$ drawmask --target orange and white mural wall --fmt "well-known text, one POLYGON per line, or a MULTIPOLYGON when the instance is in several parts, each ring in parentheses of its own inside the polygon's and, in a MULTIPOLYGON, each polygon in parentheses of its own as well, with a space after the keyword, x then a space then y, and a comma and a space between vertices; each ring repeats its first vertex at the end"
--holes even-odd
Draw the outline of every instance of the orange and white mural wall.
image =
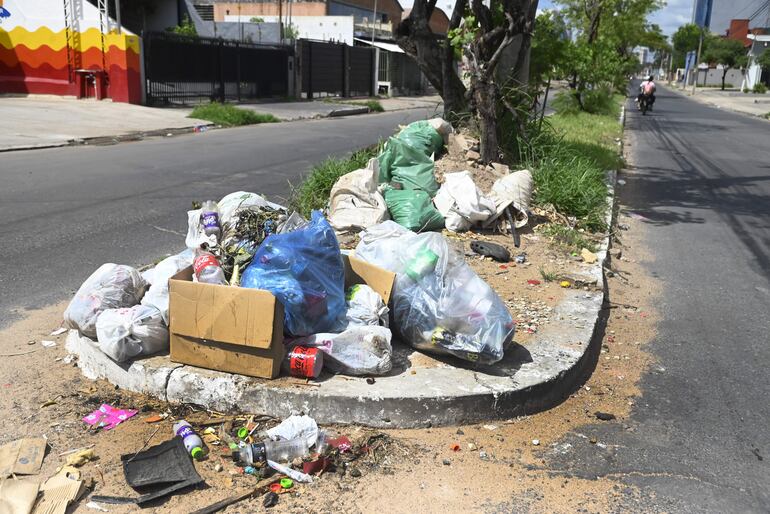
POLYGON ((140 38, 124 30, 118 35, 113 19, 109 33, 101 34, 98 9, 86 0, 70 0, 71 14, 69 23, 65 24, 64 0, 0 0, 0 93, 78 95, 80 87, 77 78, 85 69, 102 71, 106 96, 114 101, 136 103, 141 103, 140 50, 140 38))

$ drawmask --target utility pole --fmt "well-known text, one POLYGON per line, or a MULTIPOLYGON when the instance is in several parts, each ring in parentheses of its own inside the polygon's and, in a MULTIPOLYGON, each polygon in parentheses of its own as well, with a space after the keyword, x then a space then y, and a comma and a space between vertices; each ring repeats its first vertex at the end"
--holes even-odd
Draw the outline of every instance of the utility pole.
POLYGON ((377 15, 377 0, 374 0, 374 5, 372 23, 372 35, 371 39, 372 45, 374 45, 375 39, 375 26, 377 15))
POLYGON ((121 12, 120 0, 115 0, 116 14, 117 29, 117 33, 120 34, 122 33, 121 12))
POLYGON ((697 83, 699 72, 699 67, 701 55, 702 45, 704 37, 704 29, 705 28, 701 27, 698 48, 696 56, 695 69, 695 77, 693 82, 693 86, 692 93, 694 95, 696 91, 697 83))

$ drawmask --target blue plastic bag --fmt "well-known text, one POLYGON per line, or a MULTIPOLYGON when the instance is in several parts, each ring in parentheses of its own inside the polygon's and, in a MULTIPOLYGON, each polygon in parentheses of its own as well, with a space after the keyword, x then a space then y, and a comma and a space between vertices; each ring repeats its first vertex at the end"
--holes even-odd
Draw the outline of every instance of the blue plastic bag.
POLYGON ((344 268, 338 242, 333 230, 320 211, 313 211, 311 220, 307 225, 289 233, 269 235, 258 248, 251 263, 244 272, 241 279, 241 286, 270 291, 284 306, 284 329, 287 334, 296 337, 331 331, 338 328, 346 312, 344 284, 344 268))

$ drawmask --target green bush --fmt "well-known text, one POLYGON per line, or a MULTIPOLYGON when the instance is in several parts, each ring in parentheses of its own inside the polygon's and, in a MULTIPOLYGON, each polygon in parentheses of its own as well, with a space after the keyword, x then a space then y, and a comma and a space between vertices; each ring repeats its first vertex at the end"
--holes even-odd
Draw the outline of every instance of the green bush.
POLYGON ((767 93, 768 88, 767 87, 764 83, 759 82, 757 83, 756 83, 752 89, 752 92, 755 93, 759 94, 763 94, 767 93))
POLYGON ((355 152, 349 157, 344 159, 329 158, 313 167, 309 175, 303 178, 299 186, 291 186, 292 191, 289 203, 290 209, 298 211, 303 217, 309 217, 312 210, 323 209, 328 203, 331 190, 335 182, 342 176, 352 171, 366 167, 369 160, 377 156, 381 150, 382 144, 381 143, 355 152))
POLYGON ((279 122, 280 120, 271 114, 257 113, 250 110, 238 108, 232 105, 214 102, 213 103, 197 106, 188 117, 206 120, 221 126, 228 127, 264 123, 270 123, 279 122))

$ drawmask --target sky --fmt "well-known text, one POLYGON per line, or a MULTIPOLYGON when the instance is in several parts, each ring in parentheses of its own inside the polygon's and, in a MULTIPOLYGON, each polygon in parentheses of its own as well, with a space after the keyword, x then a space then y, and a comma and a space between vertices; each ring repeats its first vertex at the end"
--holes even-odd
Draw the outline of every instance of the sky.
MULTIPOLYGON (((669 36, 675 32, 678 27, 691 21, 693 0, 667 0, 667 5, 652 15, 649 22, 658 24, 661 28, 664 34, 669 36)), ((449 15, 450 17, 454 3, 452 0, 438 0, 437 5, 449 15)), ((539 0, 539 10, 552 8, 554 3, 549 0, 539 0)), ((400 0, 400 4, 405 8, 410 7, 414 0, 400 0)))

